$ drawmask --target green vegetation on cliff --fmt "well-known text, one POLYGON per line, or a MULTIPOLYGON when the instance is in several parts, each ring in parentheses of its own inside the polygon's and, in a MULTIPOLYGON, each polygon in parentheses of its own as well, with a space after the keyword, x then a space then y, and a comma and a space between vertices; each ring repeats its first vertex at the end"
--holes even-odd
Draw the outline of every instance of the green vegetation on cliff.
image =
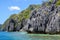
MULTIPOLYGON (((57 0, 57 1, 56 5, 59 6, 60 4, 60 0, 57 0)), ((54 0, 49 0, 52 2, 54 0)))
MULTIPOLYGON (((11 19, 13 19, 17 21, 17 23, 20 23, 21 22, 23 18, 28 19, 30 14, 32 10, 37 9, 41 6, 39 5, 33 5, 35 4, 31 5, 27 8, 21 12, 17 14, 12 14, 4 23, 2 27, 2 28, 5 27, 6 23, 7 25, 9 21, 11 19)), ((16 25, 17 25, 17 24, 16 23, 16 25)))
MULTIPOLYGON (((30 6, 21 12, 17 14, 12 14, 4 23, 2 27, 2 28, 5 27, 6 24, 8 24, 10 19, 13 19, 17 22, 15 26, 22 21, 23 17, 24 19, 28 19, 30 14, 32 10, 37 9, 41 6, 39 5, 30 5, 30 6)), ((58 0, 56 4, 57 6, 60 5, 60 0, 58 0)), ((53 1, 51 0, 50 0, 51 2, 53 1)))

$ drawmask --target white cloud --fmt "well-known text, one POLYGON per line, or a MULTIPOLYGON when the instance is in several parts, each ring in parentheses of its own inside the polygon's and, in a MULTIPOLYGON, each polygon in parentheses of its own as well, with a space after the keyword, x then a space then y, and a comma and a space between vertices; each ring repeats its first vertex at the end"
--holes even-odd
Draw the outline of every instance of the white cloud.
POLYGON ((16 6, 11 6, 7 8, 11 11, 16 10, 20 10, 20 7, 16 6))

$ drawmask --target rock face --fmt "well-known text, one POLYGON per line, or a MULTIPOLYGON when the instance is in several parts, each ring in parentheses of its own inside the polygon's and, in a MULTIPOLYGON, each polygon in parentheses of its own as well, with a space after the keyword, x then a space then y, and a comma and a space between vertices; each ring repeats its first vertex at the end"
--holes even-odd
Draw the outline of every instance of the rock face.
POLYGON ((35 9, 31 12, 30 17, 30 18, 26 20, 27 19, 24 19, 20 22, 22 23, 17 24, 19 25, 15 27, 16 21, 15 21, 11 19, 8 24, 9 25, 5 25, 7 26, 3 29, 6 31, 25 31, 35 33, 49 33, 53 34, 56 33, 60 33, 60 6, 56 6, 56 4, 57 0, 53 0, 51 4, 51 2, 47 3, 50 5, 46 6, 44 3, 39 9, 35 9))
POLYGON ((12 19, 7 23, 9 24, 6 24, 5 29, 4 27, 3 31, 14 31, 15 29, 14 30, 16 22, 12 19))
POLYGON ((36 9, 32 11, 29 19, 27 22, 28 27, 27 25, 27 32, 29 29, 30 32, 39 33, 51 33, 51 34, 55 33, 59 33, 60 31, 60 6, 57 7, 55 3, 58 1, 56 0, 52 0, 54 1, 50 4, 49 5, 49 6, 42 5, 39 9, 36 9))
POLYGON ((0 30, 5 31, 11 32, 15 31, 19 31, 26 25, 27 21, 23 18, 21 22, 22 23, 17 23, 17 20, 11 19, 9 20, 8 24, 6 24, 4 28, 0 30), (16 25, 17 24, 19 25, 16 25))

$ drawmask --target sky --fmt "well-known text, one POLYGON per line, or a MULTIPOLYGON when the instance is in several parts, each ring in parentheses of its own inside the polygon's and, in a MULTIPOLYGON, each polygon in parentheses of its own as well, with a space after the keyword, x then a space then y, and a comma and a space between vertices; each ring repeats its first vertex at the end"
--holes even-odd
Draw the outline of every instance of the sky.
POLYGON ((25 9, 31 4, 40 4, 44 1, 47 1, 45 0, 0 0, 0 24, 3 24, 10 16, 10 15, 19 13, 20 12, 25 9))

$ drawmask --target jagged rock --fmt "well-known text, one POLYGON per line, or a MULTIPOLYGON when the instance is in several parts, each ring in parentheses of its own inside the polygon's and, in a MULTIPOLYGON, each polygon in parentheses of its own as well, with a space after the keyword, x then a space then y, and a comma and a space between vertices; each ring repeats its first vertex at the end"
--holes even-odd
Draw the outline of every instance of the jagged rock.
POLYGON ((53 1, 49 7, 48 6, 44 6, 40 7, 37 11, 37 9, 33 10, 30 16, 30 19, 26 22, 28 22, 28 21, 30 22, 26 25, 29 25, 27 27, 29 31, 33 32, 37 32, 42 33, 40 32, 47 33, 55 33, 60 32, 59 26, 59 22, 58 19, 59 21, 59 16, 56 15, 59 14, 59 9, 60 7, 56 7, 55 4, 57 0, 53 0, 53 1), (30 20, 30 21, 29 21, 29 20, 30 20))
POLYGON ((17 28, 19 29, 16 30, 23 31, 27 31, 28 29, 27 30, 28 26, 27 28, 28 24, 27 26, 27 20, 26 20, 23 18, 21 22, 18 26, 17 28), (18 27, 19 27, 20 28, 18 28, 18 27))
POLYGON ((60 17, 59 13, 58 13, 54 15, 51 20, 48 26, 47 27, 46 32, 51 33, 55 33, 60 32, 60 23, 59 19, 60 21, 60 17))
POLYGON ((15 28, 14 30, 16 22, 12 19, 7 23, 9 24, 6 24, 3 30, 4 31, 15 31, 15 28))
POLYGON ((16 26, 16 31, 21 31, 19 30, 23 27, 21 27, 21 23, 18 23, 18 26, 16 26))
MULTIPOLYGON (((56 2, 57 2, 57 0, 53 0, 52 3, 51 2, 48 2, 49 5, 47 6, 45 5, 45 3, 39 9, 35 9, 33 7, 31 8, 33 11, 31 12, 30 17, 29 19, 24 19, 24 17, 20 23, 17 23, 18 25, 15 27, 16 21, 12 20, 9 21, 9 23, 6 26, 4 30, 6 30, 6 31, 27 31, 27 32, 32 32, 32 33, 51 33, 51 34, 54 34, 54 33, 60 33, 60 6, 56 6, 56 2), (33 9, 34 9, 34 10, 33 9)), ((31 6, 31 5, 30 6, 31 6)))
POLYGON ((57 0, 53 0, 52 3, 52 4, 56 4, 57 0))

